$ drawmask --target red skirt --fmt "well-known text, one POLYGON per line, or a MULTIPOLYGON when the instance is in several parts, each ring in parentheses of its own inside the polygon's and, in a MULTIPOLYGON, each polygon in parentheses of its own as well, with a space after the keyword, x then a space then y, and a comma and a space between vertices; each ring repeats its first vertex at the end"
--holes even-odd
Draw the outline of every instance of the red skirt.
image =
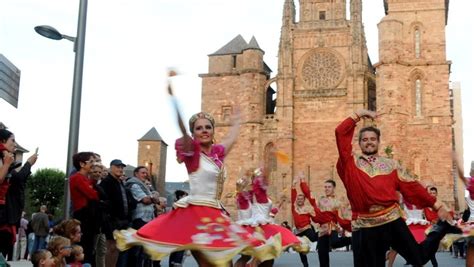
POLYGON ((279 225, 273 224, 266 224, 260 225, 255 227, 247 225, 243 225, 244 228, 255 236, 256 233, 261 232, 266 240, 270 240, 273 237, 279 235, 281 239, 281 244, 283 249, 290 247, 294 248, 297 252, 309 252, 309 244, 306 244, 306 242, 303 242, 288 229, 279 225))
POLYGON ((228 216, 219 209, 205 206, 190 205, 185 208, 178 208, 166 214, 161 215, 148 223, 137 231, 131 229, 127 230, 117 231, 114 234, 117 240, 117 245, 119 249, 124 250, 137 245, 143 246, 145 251, 155 260, 159 260, 168 255, 173 251, 186 250, 195 250, 199 251, 211 262, 218 266, 225 266, 236 255, 240 253, 254 256, 257 258, 267 258, 266 254, 270 253, 273 249, 273 244, 269 245, 257 239, 250 233, 242 227, 232 222, 228 216))
POLYGON ((425 225, 419 224, 411 224, 407 226, 417 242, 420 243, 424 241, 426 237, 426 236, 425 232, 430 225, 429 224, 425 225))

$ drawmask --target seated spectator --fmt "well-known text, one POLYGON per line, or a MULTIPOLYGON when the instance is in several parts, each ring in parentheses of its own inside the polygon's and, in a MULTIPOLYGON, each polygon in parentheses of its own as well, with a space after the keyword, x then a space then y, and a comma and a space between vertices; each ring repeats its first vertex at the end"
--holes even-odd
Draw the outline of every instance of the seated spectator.
POLYGON ((81 223, 79 220, 75 219, 68 219, 70 220, 65 220, 60 223, 54 227, 53 232, 54 234, 68 238, 71 242, 72 244, 76 244, 80 242, 81 240, 82 234, 81 227, 81 223))
POLYGON ((51 253, 53 257, 55 265, 53 266, 58 267, 66 267, 66 263, 65 258, 70 255, 71 251, 71 243, 69 239, 61 236, 57 236, 52 238, 48 244, 48 249, 51 253))
POLYGON ((53 260, 52 255, 50 251, 43 249, 41 249, 32 254, 31 260, 33 265, 33 267, 54 267, 55 265, 54 258, 53 260))
POLYGON ((72 247, 70 255, 67 257, 66 258, 66 262, 68 267, 89 267, 92 266, 88 263, 83 263, 84 259, 84 253, 83 248, 79 245, 72 245, 72 247))

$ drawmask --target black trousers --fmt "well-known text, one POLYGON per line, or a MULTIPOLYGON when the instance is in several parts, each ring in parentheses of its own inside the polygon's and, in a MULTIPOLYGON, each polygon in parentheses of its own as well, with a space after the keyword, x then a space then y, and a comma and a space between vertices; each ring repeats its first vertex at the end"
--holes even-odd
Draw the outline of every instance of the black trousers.
POLYGON ((330 235, 321 236, 319 237, 317 247, 318 251, 318 255, 320 266, 321 267, 328 267, 330 266, 330 262, 329 253, 330 252, 332 248, 338 248, 346 246, 351 244, 351 238, 343 236, 339 238, 337 231, 332 231, 330 235))
MULTIPOLYGON (((301 236, 300 237, 304 236, 308 238, 311 242, 315 242, 318 241, 318 235, 315 231, 312 225, 311 228, 309 228, 297 234, 297 236, 301 236)), ((304 267, 308 267, 309 266, 308 263, 307 255, 303 253, 299 253, 299 255, 304 267)))
POLYGON ((354 261, 354 266, 361 267, 381 267, 385 266, 385 261, 386 253, 391 247, 407 260, 408 263, 416 266, 420 266, 428 262, 437 251, 439 243, 446 232, 440 231, 432 231, 422 243, 418 244, 403 220, 400 218, 392 222, 380 226, 369 228, 363 228, 354 232, 353 237, 354 261))
POLYGON ((353 259, 354 267, 365 267, 366 265, 364 258, 362 254, 362 242, 361 231, 357 230, 352 232, 352 243, 353 259))
POLYGON ((79 210, 73 212, 73 218, 79 220, 81 223, 81 233, 82 231, 81 241, 78 243, 83 247, 84 257, 84 262, 89 263, 94 267, 95 266, 94 241, 94 236, 98 233, 97 224, 96 218, 91 218, 91 212, 87 206, 79 210))
POLYGON ((183 262, 184 255, 185 251, 178 251, 170 254, 169 259, 169 267, 182 266, 183 262))

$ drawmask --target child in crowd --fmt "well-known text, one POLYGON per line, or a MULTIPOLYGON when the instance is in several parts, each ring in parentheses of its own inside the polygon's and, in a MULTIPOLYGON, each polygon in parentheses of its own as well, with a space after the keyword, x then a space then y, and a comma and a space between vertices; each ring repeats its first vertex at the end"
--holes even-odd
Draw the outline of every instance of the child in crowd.
POLYGON ((32 260, 33 267, 54 267, 55 265, 54 260, 50 251, 43 249, 41 249, 37 251, 31 256, 31 262, 32 260))
POLYGON ((89 267, 92 266, 88 263, 82 263, 84 259, 84 252, 82 246, 78 245, 72 245, 72 247, 70 255, 67 258, 66 256, 67 267, 89 267))
POLYGON ((71 243, 69 239, 61 236, 56 236, 51 239, 48 244, 48 250, 52 253, 55 264, 55 267, 66 267, 66 264, 65 257, 68 257, 71 253, 71 243))

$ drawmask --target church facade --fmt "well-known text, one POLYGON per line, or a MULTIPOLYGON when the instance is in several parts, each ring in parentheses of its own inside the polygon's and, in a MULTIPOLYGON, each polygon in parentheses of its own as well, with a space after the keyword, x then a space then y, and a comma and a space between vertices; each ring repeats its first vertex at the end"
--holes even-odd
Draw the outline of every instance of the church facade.
MULTIPOLYGON (((440 197, 449 204, 454 204, 451 154, 453 149, 451 127, 452 121, 448 83, 450 62, 446 60, 445 29, 449 2, 444 0, 383 0, 386 15, 379 24, 379 62, 372 64, 369 58, 362 20, 362 0, 350 0, 349 7, 346 12, 346 0, 299 0, 299 17, 296 17, 296 7, 293 0, 284 0, 277 69, 275 77, 263 60, 264 52, 254 37, 248 43, 239 35, 214 53, 209 55, 209 72, 202 75, 202 109, 214 115, 216 120, 216 139, 220 140, 229 128, 231 115, 239 105, 242 116, 241 130, 238 142, 226 159, 227 180, 222 199, 225 205, 232 211, 235 204, 235 180, 248 169, 264 166, 269 173, 270 182, 269 193, 274 202, 284 201, 277 219, 281 221, 291 219, 289 197, 293 176, 303 172, 313 192, 318 195, 323 193, 323 182, 328 179, 334 179, 337 183, 338 196, 346 195, 335 168, 338 155, 335 140, 334 131, 337 124, 355 110, 367 108, 383 114, 376 126, 382 130, 380 153, 391 152, 391 156, 399 160, 423 181, 429 184, 438 186, 440 197), (279 161, 275 155, 275 150, 288 156, 289 161, 279 161)), ((358 148, 356 139, 353 147, 358 148)))

